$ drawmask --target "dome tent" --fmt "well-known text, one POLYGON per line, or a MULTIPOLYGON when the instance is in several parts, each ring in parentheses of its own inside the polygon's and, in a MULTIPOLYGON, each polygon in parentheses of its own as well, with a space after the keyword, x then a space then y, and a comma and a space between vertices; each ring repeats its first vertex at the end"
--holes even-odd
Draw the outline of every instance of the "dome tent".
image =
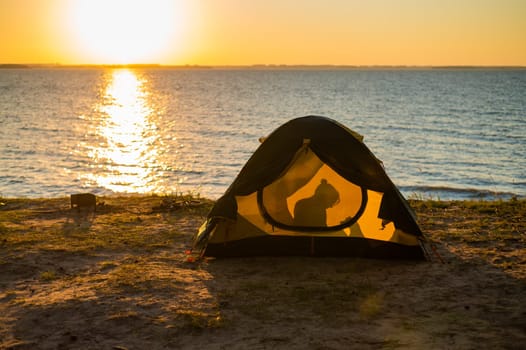
POLYGON ((334 120, 319 116, 308 116, 291 120, 279 127, 266 138, 248 161, 222 197, 218 199, 194 238, 192 251, 196 254, 215 257, 269 255, 354 256, 382 258, 424 259, 424 252, 421 243, 423 236, 409 205, 387 175, 380 162, 365 145, 361 136, 334 120))

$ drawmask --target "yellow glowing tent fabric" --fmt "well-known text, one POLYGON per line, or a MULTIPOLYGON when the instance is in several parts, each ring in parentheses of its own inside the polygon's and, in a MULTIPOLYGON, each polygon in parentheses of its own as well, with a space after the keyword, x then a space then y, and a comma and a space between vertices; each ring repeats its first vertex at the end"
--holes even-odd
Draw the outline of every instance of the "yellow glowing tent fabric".
POLYGON ((208 256, 297 255, 331 256, 356 256, 382 258, 425 258, 420 243, 423 237, 411 208, 386 174, 381 164, 364 144, 361 136, 332 119, 318 116, 309 116, 291 120, 277 129, 260 145, 223 196, 218 200, 210 212, 206 221, 194 238, 193 250, 208 256))

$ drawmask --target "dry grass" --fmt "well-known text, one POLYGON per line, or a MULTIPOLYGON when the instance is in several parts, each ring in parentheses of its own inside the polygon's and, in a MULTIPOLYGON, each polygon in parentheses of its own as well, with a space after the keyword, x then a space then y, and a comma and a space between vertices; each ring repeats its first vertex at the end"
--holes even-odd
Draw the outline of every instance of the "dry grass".
POLYGON ((465 257, 480 258, 489 264, 499 268, 522 279, 526 278, 526 271, 523 267, 526 262, 526 200, 513 199, 508 201, 462 201, 440 202, 427 201, 410 203, 419 215, 419 222, 431 239, 446 246, 451 246, 451 251, 465 257))
POLYGON ((211 205, 210 201, 188 196, 124 196, 100 198, 96 212, 69 210, 69 199, 0 199, 0 349, 101 349, 223 348, 344 349, 351 348, 370 349, 519 348, 526 340, 526 201, 469 202, 411 201, 423 229, 445 263, 401 261, 397 262, 348 258, 263 257, 187 262, 184 252, 211 205))

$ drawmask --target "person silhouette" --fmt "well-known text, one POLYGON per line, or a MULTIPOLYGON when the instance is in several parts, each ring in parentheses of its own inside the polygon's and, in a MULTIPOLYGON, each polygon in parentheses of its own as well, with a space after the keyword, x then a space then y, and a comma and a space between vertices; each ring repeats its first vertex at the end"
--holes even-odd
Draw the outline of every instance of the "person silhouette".
POLYGON ((327 215, 326 210, 332 207, 339 202, 339 193, 332 185, 328 183, 326 179, 322 179, 320 183, 317 187, 313 195, 310 197, 299 200, 296 204, 294 210, 294 216, 293 221, 295 226, 322 227, 327 226, 327 215))

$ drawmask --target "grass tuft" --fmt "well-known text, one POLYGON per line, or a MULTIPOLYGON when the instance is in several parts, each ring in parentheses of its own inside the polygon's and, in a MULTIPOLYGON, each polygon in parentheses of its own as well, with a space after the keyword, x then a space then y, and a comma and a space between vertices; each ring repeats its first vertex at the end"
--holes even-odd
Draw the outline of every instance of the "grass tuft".
POLYGON ((40 280, 47 282, 53 281, 54 280, 58 278, 58 277, 55 271, 48 270, 50 271, 44 271, 40 273, 40 280))
POLYGON ((382 310, 383 305, 384 301, 384 292, 377 292, 368 295, 360 302, 359 307, 359 313, 361 318, 365 320, 369 320, 374 317, 378 315, 382 310))

